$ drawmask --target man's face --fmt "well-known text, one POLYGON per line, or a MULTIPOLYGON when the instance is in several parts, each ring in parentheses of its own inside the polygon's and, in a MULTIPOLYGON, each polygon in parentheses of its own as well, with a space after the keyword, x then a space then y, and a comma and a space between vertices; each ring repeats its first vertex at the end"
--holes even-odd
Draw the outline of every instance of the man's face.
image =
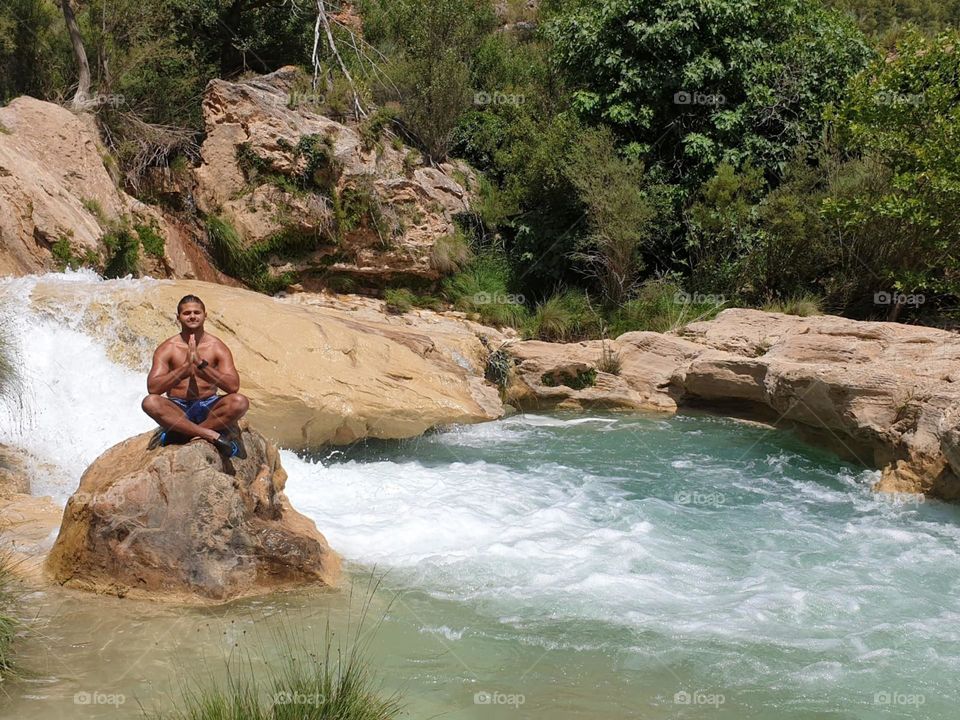
POLYGON ((182 304, 178 317, 183 329, 193 331, 201 329, 205 320, 205 312, 200 304, 195 302, 189 302, 182 304))

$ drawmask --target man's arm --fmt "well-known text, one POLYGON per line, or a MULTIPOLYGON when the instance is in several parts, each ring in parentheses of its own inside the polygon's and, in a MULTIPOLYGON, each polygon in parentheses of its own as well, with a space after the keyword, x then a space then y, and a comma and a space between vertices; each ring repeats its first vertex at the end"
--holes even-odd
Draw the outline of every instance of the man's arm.
POLYGON ((178 367, 168 370, 170 348, 165 343, 160 345, 154 353, 152 366, 147 378, 147 388, 149 394, 163 394, 178 384, 181 380, 192 372, 193 367, 190 361, 189 354, 186 362, 178 367))
POLYGON ((228 394, 239 392, 240 380, 230 349, 223 343, 219 341, 214 353, 217 367, 214 367, 213 363, 209 364, 203 369, 196 369, 196 375, 214 384, 228 394))

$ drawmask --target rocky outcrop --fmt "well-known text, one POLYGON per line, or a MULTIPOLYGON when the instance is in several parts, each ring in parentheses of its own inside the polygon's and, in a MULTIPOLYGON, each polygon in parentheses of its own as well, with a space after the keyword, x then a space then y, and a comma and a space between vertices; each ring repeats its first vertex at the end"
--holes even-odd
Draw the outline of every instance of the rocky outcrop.
POLYGON ((210 443, 200 441, 148 450, 151 432, 131 438, 108 450, 87 469, 64 511, 60 532, 47 560, 47 569, 57 582, 68 587, 118 595, 183 602, 198 601, 223 601, 305 583, 336 584, 341 563, 311 520, 293 510, 283 491, 286 477, 275 446, 247 427, 242 434, 248 457, 223 460, 210 443))
POLYGON ((294 298, 273 298, 245 290, 200 282, 170 281, 65 283, 38 278, 29 297, 33 308, 62 322, 65 317, 103 341, 113 359, 146 374, 154 347, 177 330, 175 310, 178 299, 189 292, 204 299, 208 312, 207 329, 225 341, 232 351, 241 375, 241 391, 252 400, 248 418, 272 440, 290 448, 316 447, 328 443, 344 444, 368 437, 401 438, 416 436, 431 428, 458 423, 474 423, 499 417, 503 411, 497 389, 482 380, 482 349, 478 339, 465 330, 459 345, 454 341, 452 324, 445 325, 448 339, 382 316, 378 322, 294 298))
POLYGON ((628 333, 606 343, 608 351, 618 358, 619 374, 604 373, 601 342, 560 345, 519 341, 508 348, 516 364, 508 396, 519 406, 529 408, 570 407, 641 408, 672 411, 684 406, 710 407, 718 411, 816 431, 820 439, 866 465, 883 469, 879 490, 919 492, 947 499, 960 498, 960 336, 949 331, 880 322, 861 322, 832 316, 802 317, 732 308, 710 321, 691 324, 676 334, 628 333))
POLYGON ((115 227, 150 227, 163 242, 163 252, 152 255, 139 247, 140 264, 144 273, 164 277, 185 277, 219 281, 225 280, 197 248, 190 233, 160 211, 120 191, 105 164, 114 162, 100 143, 92 115, 73 113, 59 105, 21 96, 0 109, 0 275, 21 275, 61 269, 72 264, 103 267, 109 252, 103 237, 115 227))
POLYGON ((464 164, 426 167, 416 152, 383 138, 364 136, 359 128, 342 124, 316 112, 308 80, 294 67, 285 67, 268 75, 236 82, 212 80, 207 87, 202 104, 207 135, 201 150, 203 163, 196 171, 198 207, 208 214, 220 216, 236 228, 245 247, 270 245, 276 251, 269 261, 274 275, 290 272, 308 289, 322 288, 325 278, 346 276, 361 285, 382 285, 396 278, 434 280, 441 274, 431 255, 438 240, 454 233, 453 216, 468 209, 473 172, 464 164))

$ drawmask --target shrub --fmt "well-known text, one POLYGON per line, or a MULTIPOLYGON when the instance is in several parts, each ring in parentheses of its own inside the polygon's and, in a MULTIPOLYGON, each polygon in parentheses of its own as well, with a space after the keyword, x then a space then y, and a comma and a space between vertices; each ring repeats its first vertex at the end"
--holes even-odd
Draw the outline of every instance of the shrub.
POLYGON ((130 275, 137 277, 139 273, 139 252, 140 242, 138 237, 126 226, 121 226, 110 230, 103 237, 103 241, 108 251, 108 255, 103 275, 108 278, 118 278, 130 275))
POLYGON ((239 278, 245 278, 251 276, 255 270, 255 263, 245 248, 236 231, 227 221, 215 216, 210 216, 206 222, 207 235, 211 246, 211 253, 220 268, 226 273, 239 278))
POLYGON ((611 349, 605 339, 601 348, 601 356, 597 364, 597 371, 619 376, 622 370, 622 360, 619 353, 611 349))
POLYGON ((455 275, 444 280, 443 285, 443 294, 458 310, 479 314, 481 321, 501 327, 520 327, 527 319, 529 314, 520 296, 508 293, 509 269, 505 259, 501 256, 488 252, 478 256, 466 267, 455 275))

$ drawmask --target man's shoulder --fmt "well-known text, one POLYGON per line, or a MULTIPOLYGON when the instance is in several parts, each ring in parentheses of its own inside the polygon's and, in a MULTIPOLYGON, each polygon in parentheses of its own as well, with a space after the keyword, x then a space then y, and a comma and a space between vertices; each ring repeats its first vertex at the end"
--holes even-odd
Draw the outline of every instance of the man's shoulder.
POLYGON ((214 346, 219 349, 229 349, 225 342, 218 337, 210 333, 205 332, 205 338, 209 339, 210 343, 214 346))
POLYGON ((159 344, 157 349, 161 350, 170 348, 179 344, 182 340, 179 333, 164 340, 159 344))

